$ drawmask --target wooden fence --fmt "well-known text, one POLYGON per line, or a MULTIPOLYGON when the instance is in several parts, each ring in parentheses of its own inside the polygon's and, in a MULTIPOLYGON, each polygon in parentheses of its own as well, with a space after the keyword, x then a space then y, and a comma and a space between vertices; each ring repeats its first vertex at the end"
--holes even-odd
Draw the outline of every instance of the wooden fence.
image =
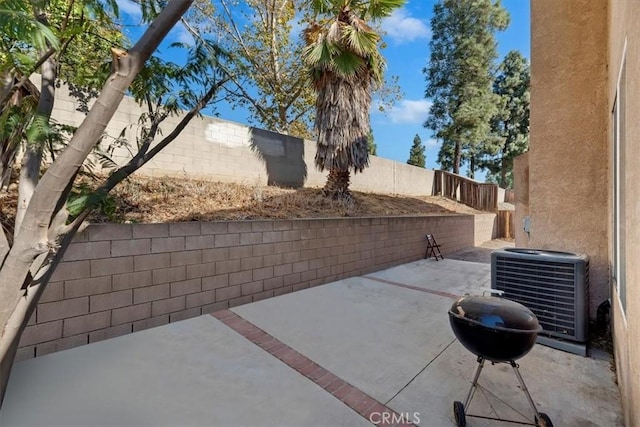
POLYGON ((505 191, 505 195, 504 202, 513 204, 514 202, 515 204, 515 193, 513 189, 506 189, 505 191))
POLYGON ((463 177, 443 170, 435 170, 432 195, 441 195, 458 201, 476 209, 484 211, 497 212, 498 204, 498 184, 480 183, 468 178, 463 177))
POLYGON ((499 210, 497 216, 497 225, 498 229, 497 233, 497 237, 501 238, 510 239, 515 239, 514 216, 514 210, 499 210))

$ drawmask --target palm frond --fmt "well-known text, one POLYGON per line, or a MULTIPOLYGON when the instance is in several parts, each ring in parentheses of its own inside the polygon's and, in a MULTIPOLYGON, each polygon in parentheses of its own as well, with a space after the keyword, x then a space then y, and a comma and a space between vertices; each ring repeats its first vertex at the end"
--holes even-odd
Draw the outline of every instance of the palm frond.
POLYGON ((386 61, 383 56, 378 53, 368 58, 369 62, 369 69, 372 80, 373 83, 377 86, 381 85, 384 81, 384 76, 386 68, 386 61))
POLYGON ((355 53, 361 56, 369 56, 375 54, 378 49, 378 43, 380 40, 380 36, 376 33, 372 31, 363 31, 353 26, 344 26, 343 31, 344 37, 343 39, 346 46, 355 53))
POLYGON ((336 49, 334 44, 329 43, 325 38, 317 43, 308 46, 304 49, 303 56, 306 63, 311 69, 319 69, 326 68, 326 64, 330 63, 334 54, 336 49))
POLYGON ((361 72, 365 71, 367 64, 364 58, 353 52, 346 50, 342 50, 338 55, 334 55, 332 63, 332 71, 343 79, 348 80, 361 78, 361 72))
POLYGON ((333 43, 339 43, 343 37, 343 27, 346 25, 338 20, 334 20, 329 26, 326 32, 325 38, 328 42, 333 43))
POLYGON ((366 8, 364 17, 370 19, 374 21, 390 16, 394 10, 404 6, 407 0, 369 0, 367 10, 366 8))
POLYGON ((330 176, 346 176, 341 185, 346 190, 348 186, 348 171, 360 172, 369 164, 368 136, 370 132, 369 112, 371 104, 371 92, 373 87, 382 83, 384 78, 385 61, 379 50, 381 38, 377 32, 366 23, 368 19, 375 20, 388 16, 397 8, 404 4, 406 0, 312 0, 314 11, 322 15, 318 21, 310 24, 304 34, 307 45, 303 55, 317 93, 315 126, 317 146, 315 161, 316 167, 321 171, 327 169, 331 171, 330 176))
POLYGON ((325 14, 333 12, 336 7, 336 1, 328 0, 311 0, 311 7, 313 11, 319 14, 325 14))

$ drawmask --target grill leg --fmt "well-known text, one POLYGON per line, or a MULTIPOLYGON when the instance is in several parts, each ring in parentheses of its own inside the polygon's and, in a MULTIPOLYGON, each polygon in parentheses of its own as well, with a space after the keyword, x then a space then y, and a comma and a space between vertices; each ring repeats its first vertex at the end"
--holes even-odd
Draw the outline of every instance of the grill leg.
POLYGON ((482 370, 484 366, 485 359, 481 357, 478 357, 478 366, 476 370, 474 378, 470 389, 464 404, 464 409, 468 408, 477 387, 477 383, 482 370))
POLYGON ((540 420, 540 415, 534 402, 530 394, 520 373, 518 368, 518 364, 513 361, 509 361, 519 382, 525 394, 537 420, 540 420))

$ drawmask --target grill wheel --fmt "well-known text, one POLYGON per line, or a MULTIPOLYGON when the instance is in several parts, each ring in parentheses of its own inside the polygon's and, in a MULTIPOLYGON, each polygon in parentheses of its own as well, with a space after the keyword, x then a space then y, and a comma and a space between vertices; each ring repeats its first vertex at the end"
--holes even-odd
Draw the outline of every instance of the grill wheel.
POLYGON ((550 419, 548 415, 544 413, 539 413, 540 417, 540 419, 536 419, 536 425, 539 427, 553 427, 553 424, 550 419))
MULTIPOLYGON (((457 427, 466 427, 466 420, 463 403, 459 401, 455 401, 453 405, 453 409, 457 427)), ((541 416, 542 418, 542 413, 541 416)))

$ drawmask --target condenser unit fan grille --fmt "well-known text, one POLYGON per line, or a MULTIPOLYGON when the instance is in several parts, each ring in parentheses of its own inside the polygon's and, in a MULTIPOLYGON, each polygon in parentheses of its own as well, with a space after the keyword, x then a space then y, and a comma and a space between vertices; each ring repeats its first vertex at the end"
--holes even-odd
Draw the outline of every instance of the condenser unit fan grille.
POLYGON ((587 337, 588 258, 584 255, 561 252, 513 248, 494 251, 492 255, 492 288, 503 291, 504 297, 523 304, 534 313, 547 336, 581 342, 585 342, 587 337))
POLYGON ((496 257, 496 281, 495 288, 505 292, 504 296, 526 306, 534 312, 545 332, 574 336, 576 323, 575 310, 576 299, 575 278, 576 274, 575 265, 557 262, 542 262, 531 260, 516 260, 503 257, 496 257))

